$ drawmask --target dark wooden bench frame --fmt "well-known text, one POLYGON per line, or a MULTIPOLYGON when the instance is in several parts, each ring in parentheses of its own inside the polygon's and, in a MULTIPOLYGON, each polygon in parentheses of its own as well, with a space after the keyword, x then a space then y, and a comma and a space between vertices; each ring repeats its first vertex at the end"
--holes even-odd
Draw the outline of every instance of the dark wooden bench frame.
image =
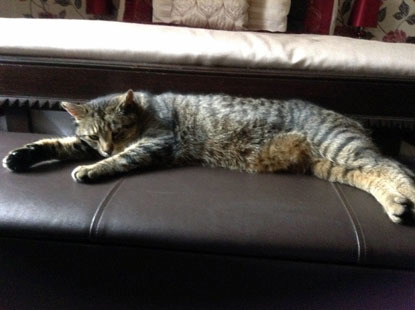
POLYGON ((286 70, 265 70, 246 68, 234 68, 148 64, 72 59, 64 59, 17 56, 0 56, 0 107, 6 115, 8 124, 16 131, 26 131, 30 126, 30 119, 26 127, 18 120, 24 118, 27 108, 59 110, 60 100, 84 101, 105 94, 125 91, 129 88, 146 90, 157 93, 165 91, 172 91, 188 93, 201 93, 220 92, 234 95, 273 98, 301 98, 309 100, 328 108, 360 118, 371 125, 412 131, 415 127, 415 78, 372 77, 358 75, 352 76, 339 73, 286 70))

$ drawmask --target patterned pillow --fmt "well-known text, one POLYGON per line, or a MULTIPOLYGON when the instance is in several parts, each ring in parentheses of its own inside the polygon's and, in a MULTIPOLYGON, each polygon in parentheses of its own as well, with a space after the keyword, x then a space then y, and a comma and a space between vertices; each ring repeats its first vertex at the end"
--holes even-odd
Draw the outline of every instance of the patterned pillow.
POLYGON ((261 30, 275 32, 285 32, 287 28, 287 17, 290 10, 291 0, 249 0, 249 19, 247 27, 250 30, 261 30))
POLYGON ((353 8, 349 0, 337 0, 339 3, 339 9, 337 15, 337 21, 335 34, 344 36, 357 37, 388 42, 411 43, 415 43, 415 1, 401 0, 379 0, 380 7, 379 9, 376 27, 366 27, 362 29, 349 26, 349 18, 353 8))
POLYGON ((387 42, 398 42, 415 43, 415 1, 402 2, 394 1, 383 2, 379 12, 379 19, 378 26, 372 34, 377 39, 387 42))
POLYGON ((230 30, 243 30, 248 20, 248 0, 153 0, 153 23, 159 23, 176 24, 181 25, 204 28, 230 30))

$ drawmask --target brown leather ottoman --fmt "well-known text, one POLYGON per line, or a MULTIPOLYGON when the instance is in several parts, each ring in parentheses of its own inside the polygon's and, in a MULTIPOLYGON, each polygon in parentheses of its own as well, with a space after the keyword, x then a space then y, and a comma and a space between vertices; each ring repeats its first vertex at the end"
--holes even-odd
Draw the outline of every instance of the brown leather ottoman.
MULTIPOLYGON (((169 276, 165 289, 152 297, 164 300, 170 286, 177 296, 193 296, 195 303, 179 300, 169 306, 193 308, 197 305, 209 307, 239 308, 244 298, 254 303, 263 301, 263 308, 287 305, 311 305, 329 308, 342 301, 349 307, 355 305, 373 306, 384 299, 398 308, 414 305, 415 277, 415 227, 397 225, 390 222, 376 201, 366 193, 347 186, 325 182, 309 176, 282 174, 253 175, 225 170, 194 167, 167 170, 139 172, 103 183, 90 185, 74 183, 69 173, 78 163, 54 163, 38 166, 30 172, 18 174, 0 169, 0 264, 0 277, 6 286, 0 289, 0 303, 10 297, 8 305, 15 305, 20 281, 35 281, 40 278, 42 283, 38 289, 52 290, 56 295, 70 283, 78 283, 87 289, 92 285, 109 287, 102 272, 109 273, 108 279, 121 291, 132 284, 124 279, 139 278, 155 289, 169 276), (329 304, 319 302, 324 297, 300 293, 303 298, 297 299, 295 293, 283 293, 283 300, 274 290, 285 286, 306 291, 318 287, 324 288, 321 292, 338 292, 329 304), (354 298, 357 293, 354 281, 348 282, 344 290, 333 282, 355 276, 357 282, 366 279, 363 291, 376 291, 376 295, 352 302, 346 298, 354 298), (236 300, 209 299, 211 289, 220 295, 227 289, 220 284, 217 288, 205 287, 201 282, 215 283, 219 281, 230 281, 229 292, 236 300), (97 283, 72 276, 89 271, 102 279, 97 283), (175 285, 190 288, 188 280, 197 288, 187 295, 175 285), (135 264, 146 264, 145 280, 135 264), (49 266, 60 280, 46 276, 49 266), (379 298, 378 293, 387 291, 396 295, 379 298), (261 290, 257 285, 264 287, 264 300, 259 297, 261 290), (275 283, 259 281, 257 277, 264 277, 275 283), (250 300, 247 291, 253 291, 256 297, 250 300), (115 268, 122 276, 120 280, 116 271, 107 269, 115 268), (384 279, 394 279, 392 284, 384 279), (80 270, 72 264, 80 264, 80 270), (39 272, 44 267, 45 273, 39 272)), ((2 157, 11 149, 42 137, 42 135, 0 132, 0 156, 2 157)), ((24 290, 28 300, 39 306, 65 305, 66 299, 36 299, 33 290, 24 290)), ((65 292, 66 298, 88 303, 78 295, 65 292)), ((153 304, 138 294, 141 304, 149 307, 153 304)), ((115 305, 113 299, 106 304, 100 298, 96 306, 115 305)), ((155 302, 161 308, 167 304, 155 302)))

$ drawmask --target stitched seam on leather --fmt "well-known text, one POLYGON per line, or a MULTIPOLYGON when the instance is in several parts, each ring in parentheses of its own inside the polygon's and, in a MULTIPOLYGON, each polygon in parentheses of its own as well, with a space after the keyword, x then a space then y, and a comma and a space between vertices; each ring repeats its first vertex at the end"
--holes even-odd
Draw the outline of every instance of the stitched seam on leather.
POLYGON ((340 187, 336 183, 331 183, 337 195, 341 201, 347 213, 353 228, 356 237, 358 254, 357 252, 357 263, 363 263, 366 258, 366 242, 363 230, 361 225, 354 211, 340 187))
POLYGON ((102 218, 102 213, 103 215, 104 210, 110 201, 112 197, 113 197, 120 187, 124 180, 124 178, 122 178, 110 189, 108 193, 100 203, 95 212, 91 220, 91 222, 89 232, 89 240, 93 240, 97 237, 98 233, 99 224, 102 218))

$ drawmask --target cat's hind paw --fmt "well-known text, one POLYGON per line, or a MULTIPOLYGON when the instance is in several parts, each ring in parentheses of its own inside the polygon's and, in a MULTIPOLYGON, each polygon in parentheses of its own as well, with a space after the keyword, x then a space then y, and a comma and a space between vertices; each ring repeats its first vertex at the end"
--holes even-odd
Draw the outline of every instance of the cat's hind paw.
POLYGON ((414 209, 414 202, 409 198, 399 193, 390 194, 387 198, 387 201, 384 201, 383 206, 388 216, 392 222, 400 224, 403 223, 413 223, 415 214, 413 213, 414 209))
POLYGON ((79 183, 90 183, 95 181, 99 178, 99 174, 97 173, 96 169, 93 168, 93 165, 82 165, 84 166, 79 166, 74 169, 71 174, 73 180, 79 183))
POLYGON ((16 149, 10 152, 7 156, 3 158, 2 163, 3 167, 11 171, 16 172, 20 172, 28 170, 36 162, 35 157, 35 149, 30 147, 21 147, 23 148, 16 149))

